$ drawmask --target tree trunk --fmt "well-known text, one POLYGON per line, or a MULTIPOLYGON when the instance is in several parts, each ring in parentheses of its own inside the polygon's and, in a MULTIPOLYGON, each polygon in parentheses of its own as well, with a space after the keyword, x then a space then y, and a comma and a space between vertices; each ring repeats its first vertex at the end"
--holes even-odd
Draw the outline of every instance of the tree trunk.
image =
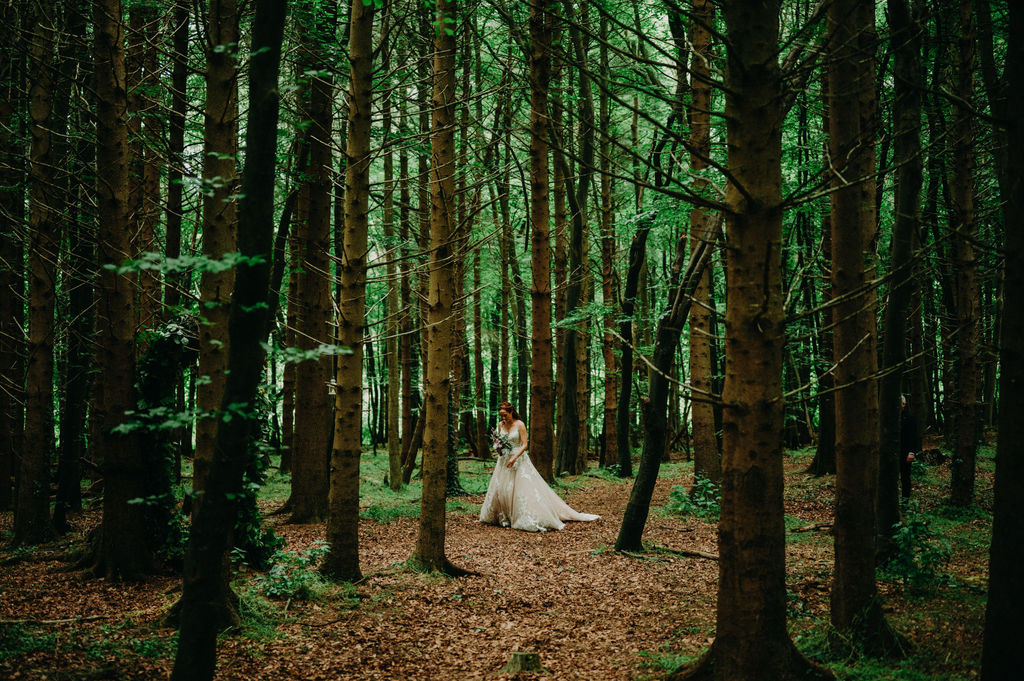
POLYGON ((879 400, 880 415, 879 476, 877 511, 878 550, 885 556, 892 550, 890 543, 900 518, 898 500, 900 461, 901 388, 906 356, 908 320, 912 293, 912 277, 917 267, 912 252, 915 232, 919 231, 920 194, 922 183, 922 169, 920 135, 921 103, 920 92, 923 86, 920 68, 920 26, 912 15, 907 0, 888 0, 888 13, 892 35, 890 40, 895 52, 894 148, 895 180, 895 223, 893 229, 889 272, 891 283, 883 324, 882 371, 890 370, 880 379, 879 400))
POLYGON ((32 0, 33 27, 23 37, 29 48, 29 107, 31 138, 29 173, 29 258, 28 351, 25 394, 25 416, 24 449, 21 454, 17 500, 15 508, 12 544, 16 546, 40 543, 53 538, 54 530, 49 513, 50 467, 54 445, 53 399, 55 331, 54 321, 57 265, 61 240, 60 224, 53 208, 56 204, 51 127, 55 20, 55 8, 52 0, 32 0))
POLYGON ((625 287, 622 302, 622 321, 620 325, 621 361, 621 388, 619 392, 616 419, 616 423, 619 477, 632 477, 632 453, 630 433, 631 417, 630 413, 632 389, 634 340, 633 331, 633 318, 640 271, 646 258, 646 242, 651 226, 651 216, 643 216, 631 243, 625 287))
POLYGON ((146 496, 145 470, 137 436, 131 433, 121 434, 114 430, 125 422, 125 412, 135 410, 134 286, 130 276, 118 273, 116 267, 130 256, 130 230, 127 212, 129 161, 125 72, 124 31, 121 0, 103 0, 94 4, 95 73, 98 106, 97 129, 97 196, 99 274, 97 289, 97 373, 104 378, 95 385, 98 394, 91 417, 96 421, 98 440, 93 456, 102 462, 104 485, 103 518, 92 569, 97 575, 109 578, 132 578, 152 569, 152 557, 147 548, 148 532, 143 517, 128 501, 146 496))
POLYGON ((730 218, 727 233, 728 268, 726 321, 721 518, 719 525, 719 571, 716 639, 707 655, 685 674, 674 674, 671 678, 728 679, 732 681, 832 678, 830 674, 813 666, 796 649, 786 631, 785 542, 783 516, 783 396, 781 380, 785 329, 781 291, 781 240, 782 236, 781 183, 782 84, 777 61, 779 14, 779 1, 754 3, 732 0, 722 3, 729 45, 726 80, 726 113, 730 171, 733 176, 726 197, 730 218))
POLYGON ((448 405, 450 385, 453 314, 455 228, 453 224, 455 176, 455 106, 456 4, 448 0, 439 0, 436 5, 436 22, 433 26, 434 44, 430 185, 430 269, 425 330, 428 352, 425 365, 424 446, 422 470, 423 486, 420 518, 415 549, 409 562, 421 569, 457 574, 463 572, 451 565, 445 554, 445 503, 449 416, 448 405))
POLYGON ((602 11, 600 19, 600 49, 599 127, 600 132, 599 149, 601 212, 602 299, 604 308, 602 353, 604 364, 604 397, 601 466, 609 466, 618 461, 618 439, 616 419, 616 403, 618 398, 619 382, 615 356, 614 316, 611 311, 617 299, 617 285, 615 263, 616 246, 615 229, 615 214, 612 196, 609 83, 610 75, 608 48, 608 17, 602 11))
MULTIPOLYGON (((392 113, 390 89, 387 89, 382 100, 383 116, 384 176, 383 224, 386 246, 388 250, 386 271, 387 283, 387 298, 386 349, 388 372, 386 416, 387 420, 387 443, 389 462, 388 483, 393 492, 401 489, 401 436, 400 427, 401 369, 399 349, 400 339, 400 287, 396 257, 398 253, 395 224, 394 198, 395 190, 394 167, 394 151, 390 145, 392 138, 392 113)), ((390 73, 390 48, 382 39, 381 68, 384 74, 390 73)), ((389 6, 384 14, 382 36, 390 35, 393 11, 389 6)), ((352 120, 349 124, 349 134, 352 135, 352 120)), ((391 87, 385 82, 385 88, 391 87)))
MULTIPOLYGON (((232 197, 237 193, 236 158, 238 148, 237 47, 240 38, 237 0, 209 0, 205 50, 207 57, 203 182, 205 189, 203 203, 202 249, 205 257, 218 260, 237 249, 237 206, 232 197)), ((234 271, 230 269, 221 272, 203 271, 200 285, 200 314, 205 320, 200 327, 200 351, 198 374, 205 379, 198 385, 197 402, 200 413, 209 414, 218 411, 224 390, 228 351, 228 314, 234 271)), ((196 426, 195 468, 193 486, 196 492, 204 490, 207 466, 212 457, 219 419, 207 417, 199 419, 196 426)))
POLYGON ((3 3, 0 7, 0 185, 9 188, 0 193, 0 261, 9 264, 0 269, 0 413, 0 510, 5 511, 12 508, 16 462, 22 451, 24 388, 24 350, 23 337, 25 289, 24 264, 24 152, 22 142, 15 133, 21 118, 20 56, 25 52, 19 48, 20 30, 17 6, 13 3, 3 3))
POLYGON ((876 227, 875 204, 874 157, 877 105, 874 77, 874 6, 854 0, 838 0, 829 7, 830 65, 829 73, 830 157, 835 168, 831 206, 833 264, 832 283, 836 299, 835 357, 842 358, 836 369, 836 451, 835 572, 831 602, 831 622, 839 633, 850 636, 871 655, 889 655, 899 645, 883 616, 875 585, 875 503, 878 484, 878 411, 875 294, 868 284, 872 278, 873 236, 876 227))
POLYGON ((1018 506, 1024 495, 1024 460, 1019 454, 1019 444, 1024 436, 1024 422, 1017 407, 1024 402, 1024 190, 1024 158, 1018 151, 1024 147, 1024 8, 1018 2, 1009 5, 1008 47, 1005 61, 1006 93, 1005 123, 1009 149, 1018 152, 1007 154, 1005 172, 1008 201, 1002 209, 1006 228, 1004 298, 1001 352, 999 439, 997 444, 992 539, 990 552, 989 585, 981 668, 983 681, 995 681, 1012 678, 1024 667, 1024 649, 1020 644, 1020 613, 1024 605, 1024 583, 1020 578, 1020 566, 1024 560, 1024 519, 1018 506))
POLYGON ((61 45, 58 59, 60 83, 54 114, 56 123, 54 130, 58 187, 64 198, 54 208, 56 215, 63 215, 67 238, 67 254, 63 284, 69 302, 65 316, 69 319, 64 357, 64 392, 60 422, 60 447, 53 521, 58 532, 68 531, 67 513, 81 511, 81 463, 86 455, 86 433, 88 398, 92 366, 93 298, 93 277, 95 232, 82 216, 90 198, 81 179, 95 161, 93 146, 83 141, 76 142, 77 148, 73 148, 67 134, 71 120, 85 128, 83 116, 72 116, 71 109, 79 69, 91 68, 91 60, 87 52, 86 30, 88 3, 80 0, 66 9, 66 36, 61 45))
MULTIPOLYGON (((235 278, 230 315, 230 359, 221 408, 226 411, 240 405, 252 409, 265 360, 264 344, 268 325, 266 305, 273 248, 274 189, 278 114, 278 75, 287 0, 256 0, 251 43, 248 123, 246 137, 246 160, 242 180, 239 216, 246 229, 241 232, 238 245, 243 256, 263 258, 259 264, 240 267, 235 278)), ((205 498, 194 515, 184 571, 180 633, 171 681, 208 681, 214 677, 222 591, 222 565, 230 546, 230 537, 237 513, 235 499, 241 496, 245 463, 248 456, 252 421, 243 417, 221 422, 206 481, 205 498)))
POLYGON ((484 373, 483 342, 482 293, 482 274, 481 270, 482 248, 477 248, 474 259, 474 278, 473 282, 474 298, 473 316, 474 320, 474 387, 476 456, 484 460, 489 457, 488 439, 486 435, 487 412, 484 373))
POLYGON ((690 312, 693 294, 706 269, 710 241, 707 227, 718 228, 709 222, 704 233, 696 235, 696 244, 686 270, 682 271, 686 248, 685 237, 679 238, 672 274, 673 285, 669 290, 667 309, 659 320, 653 354, 654 369, 652 376, 650 399, 644 421, 644 443, 640 465, 624 515, 615 547, 618 551, 642 551, 642 537, 656 480, 667 442, 667 414, 670 373, 683 328, 690 312))
MULTIPOLYGON (((712 269, 708 267, 704 269, 694 294, 697 305, 690 313, 689 346, 689 365, 690 383, 693 391, 692 412, 694 475, 705 478, 718 485, 721 480, 721 460, 715 426, 712 384, 710 309, 711 299, 710 292, 712 269)), ((693 0, 694 17, 691 30, 691 43, 693 47, 691 112, 690 165, 695 173, 707 167, 711 152, 710 112, 712 91, 709 76, 711 53, 711 28, 714 23, 715 9, 709 0, 693 0)), ((697 249, 701 238, 715 239, 713 233, 704 238, 707 223, 712 219, 705 208, 693 207, 690 213, 691 250, 697 249)), ((706 191, 707 181, 699 178, 694 187, 696 192, 706 191)))
POLYGON ((973 171, 976 164, 974 152, 974 111, 973 107, 975 47, 974 0, 961 0, 957 71, 958 81, 957 117, 952 131, 954 148, 954 173, 950 183, 950 196, 952 207, 955 284, 956 336, 956 377, 955 444, 953 448, 951 475, 951 504, 963 507, 971 505, 974 496, 976 451, 978 435, 978 408, 979 380, 978 359, 980 339, 979 326, 979 290, 977 278, 977 263, 974 244, 977 238, 973 171))
POLYGON ((532 274, 531 293, 532 347, 530 371, 529 449, 540 475, 550 483, 553 478, 553 414, 551 298, 548 149, 549 145, 548 92, 551 70, 551 0, 531 0, 529 25, 530 39, 529 75, 531 112, 530 127, 530 233, 532 274))
MULTIPOLYGON (((568 265, 565 309, 567 314, 573 314, 581 302, 585 269, 583 259, 584 234, 586 230, 586 203, 594 165, 594 110, 584 40, 578 25, 572 24, 570 31, 579 73, 580 156, 578 177, 568 193, 571 215, 571 226, 568 247, 568 265)), ((585 433, 586 412, 580 409, 579 396, 586 397, 586 390, 579 391, 580 378, 585 378, 579 363, 580 330, 575 323, 565 327, 564 341, 565 349, 565 398, 559 416, 558 464, 557 473, 582 474, 586 469, 585 453, 586 441, 581 442, 581 433, 585 433)), ((565 149, 566 144, 564 136, 555 153, 556 162, 561 168, 563 176, 569 177, 565 149)), ((569 3, 564 9, 569 17, 574 13, 569 3)), ((585 7, 581 6, 581 15, 586 16, 585 7)))
POLYGON ((337 374, 334 441, 331 463, 329 511, 327 521, 327 539, 330 546, 322 571, 341 581, 353 581, 361 577, 358 554, 359 472, 361 448, 362 378, 362 351, 365 329, 366 267, 369 208, 372 78, 374 5, 353 0, 351 7, 349 43, 350 81, 347 149, 346 154, 344 256, 339 266, 341 286, 338 342, 353 353, 339 358, 337 374))
MULTIPOLYGON (((335 10, 310 2, 303 5, 300 29, 309 54, 306 75, 309 129, 308 220, 298 222, 300 269, 297 282, 298 310, 296 345, 303 350, 315 350, 319 345, 330 342, 329 322, 331 315, 328 253, 330 236, 332 183, 332 161, 331 151, 334 83, 326 65, 328 45, 334 43, 335 10)), ((315 523, 323 521, 328 515, 330 441, 332 414, 329 394, 326 388, 332 362, 330 355, 299 362, 296 367, 294 434, 292 456, 291 523, 315 523)), ((356 372, 361 372, 361 349, 363 320, 349 317, 341 322, 355 325, 358 333, 344 335, 354 353, 352 357, 356 372)), ((357 423, 355 429, 342 431, 359 449, 361 429, 357 423)), ((347 381, 345 389, 351 390, 353 384, 347 381)), ((355 385, 361 386, 361 374, 355 385)), ((358 407, 355 412, 357 420, 360 414, 358 407)))

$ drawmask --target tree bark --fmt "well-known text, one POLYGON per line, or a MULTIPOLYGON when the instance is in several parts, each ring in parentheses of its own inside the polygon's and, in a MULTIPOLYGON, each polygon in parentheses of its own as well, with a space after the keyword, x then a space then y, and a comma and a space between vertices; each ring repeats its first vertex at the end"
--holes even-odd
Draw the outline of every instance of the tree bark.
POLYGON ((618 397, 616 423, 619 477, 632 477, 632 451, 630 433, 630 406, 632 392, 634 339, 633 330, 633 319, 640 271, 646 258, 646 242, 651 226, 651 216, 643 216, 631 243, 625 287, 622 300, 622 321, 620 326, 621 360, 621 386, 618 397))
POLYGON ((786 631, 786 608, 782 430, 783 420, 782 364, 785 329, 781 285, 782 196, 781 183, 782 84, 778 64, 779 1, 754 3, 732 0, 722 3, 727 33, 726 116, 731 180, 726 197, 729 214, 727 242, 728 263, 723 421, 722 496, 719 529, 719 577, 716 639, 707 655, 685 674, 674 673, 670 678, 728 679, 734 681, 831 678, 830 674, 812 665, 796 649, 786 631))
POLYGON ((366 266, 369 208, 372 78, 374 5, 352 0, 349 36, 350 88, 346 164, 344 254, 340 264, 341 292, 338 339, 353 354, 338 358, 334 440, 331 462, 329 511, 327 521, 327 538, 331 548, 321 570, 338 580, 353 581, 361 576, 358 551, 359 471, 361 447, 362 381, 362 351, 365 328, 366 266))
MULTIPOLYGON (((334 42, 335 10, 309 1, 302 6, 301 32, 309 54, 304 84, 308 92, 309 150, 309 168, 307 172, 307 198, 308 219, 297 224, 300 266, 297 284, 297 310, 296 347, 310 351, 330 342, 329 321, 331 317, 329 273, 329 254, 333 163, 331 152, 334 83, 327 65, 327 47, 334 42)), ((329 393, 326 388, 332 362, 331 356, 321 356, 297 363, 295 381, 295 407, 292 463, 291 523, 316 523, 327 519, 328 512, 331 421, 333 417, 329 393)), ((361 386, 361 346, 363 322, 361 316, 358 321, 347 317, 347 322, 356 326, 358 334, 344 334, 354 354, 355 369, 360 375, 355 384, 361 386)), ((361 445, 361 425, 357 422, 354 430, 342 429, 346 438, 354 439, 356 449, 361 445)), ((348 380, 344 390, 352 390, 353 384, 348 380)), ((355 412, 357 421, 361 412, 357 407, 355 412)))
POLYGON ((25 293, 24 258, 25 235, 23 226, 24 210, 24 154, 22 142, 15 133, 21 116, 20 55, 25 52, 17 48, 20 37, 20 18, 15 3, 3 3, 0 7, 0 184, 8 189, 0 193, 0 259, 10 265, 0 268, 0 413, 0 511, 12 508, 16 462, 23 450, 24 358, 23 330, 25 293))
MULTIPOLYGON (((278 75, 287 1, 283 0, 256 0, 251 43, 248 123, 246 137, 246 158, 242 181, 239 216, 246 229, 241 231, 238 245, 242 255, 260 260, 237 269, 230 311, 230 358, 221 407, 225 414, 241 405, 248 410, 253 405, 265 360, 267 313, 266 303, 272 261, 274 197, 278 111, 278 75)), ((213 678, 216 665, 216 647, 222 591, 222 565, 230 546, 230 537, 237 513, 236 500, 241 494, 252 421, 246 418, 234 418, 220 423, 206 481, 205 498, 194 515, 183 577, 180 633, 171 681, 207 681, 213 678)))
MULTIPOLYGON (((383 221, 385 244, 388 251, 386 271, 387 281, 387 315, 385 349, 387 358, 388 374, 386 415, 387 423, 387 443, 389 462, 388 482, 391 489, 397 492, 401 487, 401 433, 400 428, 401 368, 399 348, 400 340, 400 285, 395 254, 399 253, 396 231, 394 203, 395 186, 394 171, 394 151, 390 144, 392 140, 392 111, 390 85, 385 83, 386 90, 382 102, 384 157, 384 186, 383 221)), ((382 38, 381 67, 383 73, 390 73, 390 59, 391 49, 382 38)), ((393 11, 389 6, 384 12, 382 36, 390 35, 393 11)), ((351 136, 352 120, 348 123, 351 136)))
POLYGON ((55 534, 49 511, 50 467, 54 446, 53 380, 54 374, 56 273, 61 240, 59 220, 53 208, 56 204, 51 127, 53 85, 54 37, 57 31, 55 6, 52 0, 34 0, 31 4, 32 24, 24 39, 28 46, 29 108, 31 139, 29 171, 29 263, 28 350, 25 390, 25 416, 24 449, 21 454, 17 500, 15 508, 12 544, 16 546, 41 543, 52 538, 55 534))
POLYGON ((833 167, 831 205, 833 268, 831 281, 836 299, 835 355, 841 359, 836 369, 836 450, 835 571, 831 602, 831 620, 834 627, 873 655, 890 655, 899 645, 882 612, 875 584, 875 503, 878 485, 879 450, 875 294, 868 284, 872 276, 873 238, 876 228, 875 201, 875 145, 877 106, 874 78, 875 22, 873 5, 855 0, 838 0, 829 7, 828 30, 831 60, 829 70, 830 156, 833 167))
POLYGON ((686 248, 685 237, 679 238, 672 274, 673 285, 669 291, 667 308, 658 323, 654 350, 650 400, 644 422, 644 442, 640 465, 624 515, 615 547, 618 551, 642 551, 642 537, 656 480, 667 442, 667 415, 670 372, 684 325, 690 312, 693 295, 706 269, 710 242, 708 226, 717 227, 708 222, 703 233, 696 236, 696 244, 686 269, 682 272, 686 248))
POLYGON ((617 298, 617 282, 615 264, 616 245, 615 230, 615 213, 612 198, 612 185, 610 149, 610 104, 608 95, 610 75, 608 48, 608 17, 602 11, 600 19, 599 76, 601 83, 599 90, 599 150, 601 213, 601 254, 602 296, 604 309, 602 353, 604 364, 604 397, 601 466, 609 466, 618 461, 618 439, 616 417, 616 406, 619 388, 619 378, 615 356, 614 316, 612 310, 617 298))
MULTIPOLYGON (((1024 648, 1020 644, 1020 613, 1024 605, 1024 587, 1019 574, 1024 552, 1024 519, 1019 511, 1020 499, 1024 498, 1024 460, 1019 454, 1019 444, 1024 436, 1024 421, 1020 418, 1018 406, 1024 402, 1024 157, 1019 153, 1009 153, 1005 170, 1008 200, 1003 207, 1004 223, 1006 227, 1004 301, 1000 361, 1001 370, 1000 385, 999 440, 997 444, 992 536, 989 571, 989 586, 981 667, 982 681, 995 681, 1012 678, 1024 667, 1024 648)), ((1024 8, 1018 3, 1010 3, 1008 41, 1005 65, 1007 99, 1003 123, 1010 151, 1024 149, 1024 8)))
MULTIPOLYGON (((204 256, 217 261, 237 249, 237 205, 231 198, 237 192, 236 161, 238 146, 237 48, 240 38, 237 0, 209 0, 205 50, 207 56, 203 182, 205 188, 203 202, 202 251, 204 256)), ((211 414, 218 410, 224 390, 228 351, 228 314, 234 271, 229 269, 222 272, 203 271, 200 284, 200 314, 205 320, 200 329, 199 375, 206 378, 197 388, 197 405, 202 414, 211 414)), ((193 485, 195 491, 200 492, 204 489, 207 468, 212 457, 218 424, 215 418, 206 417, 198 420, 196 427, 195 467, 193 485)))
POLYGON ((422 470, 423 482, 420 519, 415 548, 409 562, 420 569, 442 572, 455 575, 464 572, 450 564, 445 554, 445 503, 448 442, 452 331, 456 230, 453 224, 455 177, 455 107, 456 3, 450 0, 438 0, 433 28, 434 44, 430 183, 430 271, 426 305, 427 314, 425 331, 428 351, 425 365, 424 446, 422 470))
POLYGON ((129 218, 127 213, 129 160, 125 74, 124 31, 121 0, 102 0, 94 4, 94 36, 97 103, 97 197, 99 272, 97 291, 97 369, 103 380, 97 382, 96 389, 100 394, 93 405, 100 408, 90 414, 97 424, 98 443, 93 457, 101 461, 104 481, 103 518, 92 569, 97 575, 109 578, 132 578, 152 569, 152 557, 147 547, 148 532, 142 516, 127 502, 145 496, 145 468, 137 436, 131 433, 121 434, 115 429, 125 422, 125 412, 135 409, 134 286, 130 276, 115 269, 131 254, 129 218))
MULTIPOLYGON (((572 314, 580 304, 585 273, 583 255, 587 197, 594 169, 594 115, 592 91, 582 31, 574 24, 569 28, 579 71, 579 106, 580 148, 579 171, 574 187, 569 179, 564 136, 555 153, 555 158, 570 186, 567 194, 571 216, 571 226, 568 244, 568 264, 565 308, 566 314, 572 314)), ((585 435, 586 411, 580 409, 579 396, 586 397, 586 390, 579 391, 580 378, 585 378, 585 373, 580 371, 579 350, 582 344, 578 326, 573 324, 566 327, 564 336, 565 354, 565 397, 559 417, 559 433, 556 472, 577 475, 586 471, 586 441, 581 442, 581 433, 585 435)), ((568 1, 565 10, 568 16, 574 14, 568 1)), ((582 16, 586 15, 585 9, 581 4, 582 16)))
POLYGON ((973 0, 961 0, 959 7, 959 27, 957 75, 958 79, 956 117, 952 132, 954 148, 954 172, 950 184, 954 254, 956 329, 956 374, 955 443, 953 450, 951 472, 951 504, 963 507, 972 505, 975 483, 975 465, 979 420, 978 406, 979 386, 978 358, 980 341, 979 322, 979 293, 975 247, 977 236, 973 171, 976 164, 974 149, 974 95, 975 31, 973 0))
POLYGON ((529 450, 539 472, 547 482, 553 481, 553 411, 551 305, 551 294, 548 155, 549 147, 548 92, 551 73, 551 0, 532 0, 530 4, 529 32, 530 36, 529 76, 531 113, 530 125, 530 232, 532 274, 531 289, 532 350, 530 372, 529 450))
MULTIPOLYGON (((712 383, 710 291, 712 271, 710 267, 704 269, 694 293, 697 305, 690 313, 689 344, 689 372, 693 395, 691 420, 693 432, 694 477, 701 476, 718 485, 721 480, 721 460, 715 426, 712 383)), ((691 105, 690 166, 693 172, 699 172, 706 167, 711 154, 711 140, 710 115, 712 90, 709 80, 711 55, 711 28, 714 24, 715 8, 709 0, 694 0, 690 43, 694 48, 691 68, 692 90, 691 105)), ((691 250, 697 249, 701 238, 714 239, 714 235, 705 236, 707 224, 712 218, 706 209, 694 206, 690 213, 691 250)), ((698 179, 695 184, 695 191, 706 191, 707 180, 698 179)))
POLYGON ((63 220, 67 252, 62 283, 67 295, 67 339, 63 358, 65 390, 61 402, 59 459, 57 473, 57 492, 54 505, 53 522, 58 532, 68 531, 67 513, 81 511, 81 462, 85 458, 88 397, 92 371, 93 293, 95 233, 91 221, 87 221, 89 197, 82 179, 95 162, 94 147, 83 140, 73 148, 67 133, 71 124, 85 128, 84 116, 72 114, 71 103, 81 91, 76 87, 79 71, 92 72, 86 33, 88 1, 78 0, 65 9, 65 38, 60 42, 58 61, 59 84, 54 107, 55 124, 53 129, 58 191, 63 196, 53 209, 63 220))
POLYGON ((893 228, 889 272, 891 283, 883 324, 882 371, 891 370, 880 379, 879 400, 880 415, 879 482, 877 501, 877 525, 880 554, 887 555, 891 550, 890 543, 899 520, 898 491, 900 464, 901 389, 906 355, 908 321, 916 262, 912 249, 915 233, 919 231, 920 195, 922 180, 920 129, 921 110, 920 27, 906 0, 888 0, 892 48, 895 52, 895 93, 894 108, 895 222, 893 228))

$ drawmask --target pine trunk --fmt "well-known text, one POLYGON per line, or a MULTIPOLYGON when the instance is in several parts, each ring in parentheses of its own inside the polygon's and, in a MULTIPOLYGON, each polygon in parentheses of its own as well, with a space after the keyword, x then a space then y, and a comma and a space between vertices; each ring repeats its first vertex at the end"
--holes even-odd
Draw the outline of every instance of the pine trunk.
POLYGON ((29 262, 28 351, 25 390, 25 415, 24 448, 21 455, 17 501, 15 507, 12 544, 16 546, 40 543, 53 538, 54 530, 49 514, 50 467, 54 446, 54 419, 53 406, 56 269, 61 241, 58 217, 53 208, 56 202, 52 148, 51 115, 53 92, 52 72, 54 55, 54 35, 51 29, 56 14, 53 0, 35 0, 30 4, 34 22, 25 39, 29 49, 29 108, 31 139, 29 171, 29 262))
POLYGON ((98 395, 94 405, 101 408, 91 412, 99 439, 93 457, 101 461, 104 482, 103 517, 93 569, 97 575, 109 578, 132 578, 152 569, 152 557, 147 547, 148 533, 143 516, 128 501, 146 496, 145 468, 137 437, 132 433, 120 434, 114 430, 125 422, 125 412, 135 409, 135 351, 134 284, 130 276, 105 267, 120 265, 131 253, 128 201, 129 158, 125 74, 124 31, 121 0, 103 0, 94 5, 95 74, 98 107, 97 126, 97 196, 99 274, 97 289, 97 372, 104 378, 95 385, 98 395))
MULTIPOLYGON (((712 271, 710 267, 704 270, 694 294, 696 304, 690 313, 689 344, 689 367, 690 383, 693 393, 691 418, 693 434, 692 441, 695 479, 699 476, 719 485, 721 479, 721 459, 715 425, 712 386, 710 288, 712 271)), ((693 48, 691 109, 690 164, 695 173, 707 167, 711 151, 710 109, 712 92, 709 77, 709 67, 712 56, 710 27, 714 24, 715 9, 709 0, 693 0, 694 19, 692 23, 690 42, 693 48)), ((711 219, 707 208, 693 207, 690 213, 690 250, 698 248, 702 238, 714 239, 714 235, 705 236, 706 226, 711 219)), ((707 181, 700 178, 694 185, 695 192, 706 192, 707 181)))
POLYGON ((450 564, 445 554, 445 525, 446 468, 448 449, 449 408, 454 292, 456 230, 453 224, 455 177, 455 106, 456 4, 448 0, 438 0, 436 7, 436 23, 433 27, 434 43, 430 186, 430 272, 427 290, 425 335, 428 350, 425 375, 425 390, 421 512, 415 548, 410 562, 421 569, 453 573, 461 572, 450 564))
MULTIPOLYGON (((989 586, 981 667, 982 681, 998 681, 1015 677, 1024 666, 1024 648, 1020 644, 1020 613, 1024 607, 1024 582, 1020 578, 1020 567, 1024 558, 1024 517, 1020 512, 1020 501, 1024 496, 1024 459, 1020 455, 1019 447, 1024 435, 1024 424, 1018 406, 1024 402, 1024 190, 1024 157, 1019 153, 1009 153, 1005 172, 1009 200, 1002 209, 1006 228, 1004 300, 1001 353, 999 440, 997 444, 989 586)), ((1007 142, 1010 150, 1024 149, 1024 8, 1018 2, 1009 5, 1009 35, 1005 71, 1007 100, 1006 109, 1007 142)))
POLYGON ((958 80, 957 118, 952 130, 954 149, 954 172, 950 183, 955 279, 956 341, 956 377, 955 442, 953 449, 951 473, 951 504, 963 507, 972 505, 975 483, 975 464, 978 434, 979 360, 979 292, 975 246, 977 238, 977 222, 975 206, 974 168, 976 164, 974 152, 974 87, 975 37, 973 0, 961 0, 959 7, 959 29, 957 74, 958 80))
MULTIPOLYGON (((246 161, 242 180, 239 218, 246 227, 239 236, 238 246, 242 256, 263 258, 259 264, 240 267, 235 278, 230 314, 230 356, 221 408, 226 410, 234 404, 250 410, 254 404, 266 358, 264 349, 269 325, 267 305, 274 236, 274 192, 278 112, 278 76, 286 8, 286 0, 256 0, 249 61, 249 108, 246 137, 246 161)), ((171 681, 210 681, 214 676, 216 664, 216 642, 222 626, 220 616, 223 596, 222 566, 230 546, 230 539, 237 514, 236 499, 242 495, 243 475, 249 453, 252 420, 236 418, 220 423, 206 481, 205 498, 194 515, 184 570, 178 645, 171 681)))
POLYGON ((331 549, 321 570, 338 580, 353 581, 360 577, 358 528, 359 518, 359 469, 361 450, 362 381, 362 352, 365 329, 366 267, 369 210, 372 74, 374 5, 352 0, 349 36, 350 88, 345 183, 345 207, 344 254, 339 269, 341 288, 338 342, 353 353, 338 357, 334 441, 331 458, 329 511, 327 519, 327 539, 331 549))
POLYGON ((554 451, 553 428, 552 339, 551 327, 552 309, 549 209, 549 151, 548 94, 551 72, 551 18, 550 0, 532 0, 530 7, 529 29, 531 49, 529 60, 529 74, 531 113, 530 126, 530 230, 532 275, 530 293, 531 297, 532 349, 530 368, 530 403, 529 418, 529 451, 538 471, 546 481, 551 482, 553 478, 554 451))
MULTIPOLYGON (((205 50, 207 56, 203 183, 206 189, 203 201, 202 252, 205 257, 217 260, 237 250, 237 206, 232 197, 237 193, 236 158, 238 147, 237 51, 240 37, 237 0, 209 0, 205 50)), ((205 321, 200 326, 199 376, 204 378, 197 387, 197 408, 206 415, 218 411, 224 390, 228 353, 228 317, 234 270, 228 269, 222 272, 203 271, 200 284, 200 314, 205 321)), ((204 490, 207 467, 212 457, 219 419, 207 416, 198 420, 196 427, 195 471, 193 485, 196 492, 204 490)))

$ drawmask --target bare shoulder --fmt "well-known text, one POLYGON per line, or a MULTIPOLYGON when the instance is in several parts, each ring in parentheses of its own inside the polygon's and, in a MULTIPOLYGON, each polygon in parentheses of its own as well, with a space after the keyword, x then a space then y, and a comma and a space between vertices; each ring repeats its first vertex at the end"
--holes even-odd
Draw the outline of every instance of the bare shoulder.
POLYGON ((516 420, 513 425, 513 429, 517 429, 526 432, 526 428, 525 423, 521 420, 516 420))

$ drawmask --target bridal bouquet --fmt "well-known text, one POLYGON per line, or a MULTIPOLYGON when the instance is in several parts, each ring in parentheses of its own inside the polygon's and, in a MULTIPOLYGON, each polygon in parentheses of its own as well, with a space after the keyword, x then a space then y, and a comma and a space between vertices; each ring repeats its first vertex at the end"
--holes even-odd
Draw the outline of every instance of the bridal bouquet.
POLYGON ((496 427, 491 433, 492 437, 492 444, 491 448, 499 458, 504 455, 510 454, 512 450, 512 444, 510 438, 496 427))

